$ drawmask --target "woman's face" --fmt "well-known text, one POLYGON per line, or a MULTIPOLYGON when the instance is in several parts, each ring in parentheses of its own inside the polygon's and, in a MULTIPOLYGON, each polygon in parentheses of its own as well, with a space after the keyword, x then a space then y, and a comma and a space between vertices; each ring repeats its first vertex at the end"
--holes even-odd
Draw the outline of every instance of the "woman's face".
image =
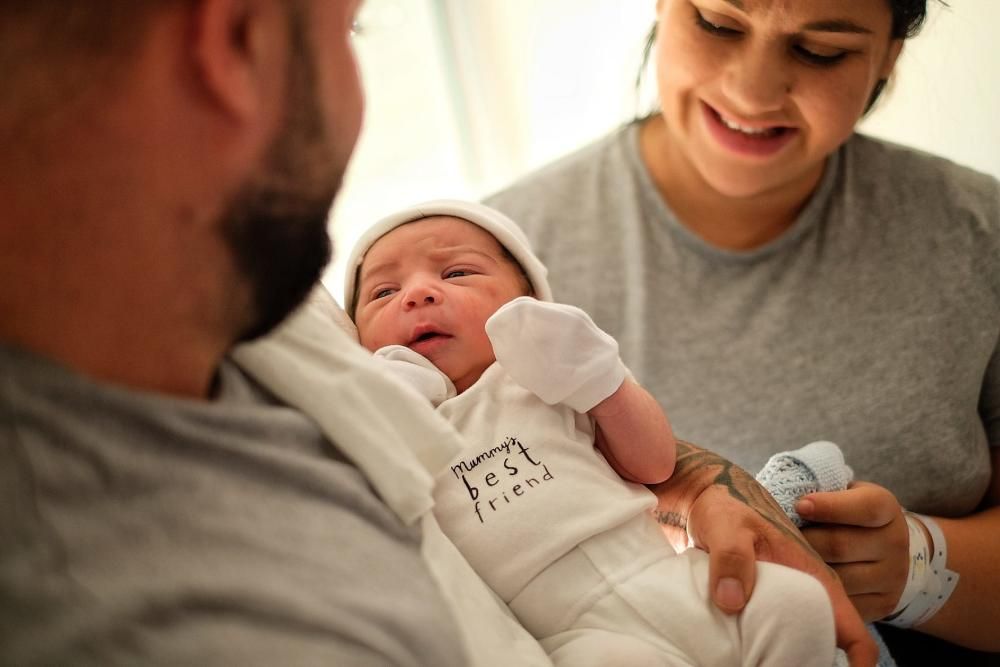
POLYGON ((705 183, 719 193, 731 197, 751 197, 818 178, 826 157, 848 138, 861 115, 878 80, 889 76, 903 42, 890 39, 891 13, 886 0, 658 0, 657 80, 669 145, 664 148, 674 169, 680 164, 694 169, 705 183))

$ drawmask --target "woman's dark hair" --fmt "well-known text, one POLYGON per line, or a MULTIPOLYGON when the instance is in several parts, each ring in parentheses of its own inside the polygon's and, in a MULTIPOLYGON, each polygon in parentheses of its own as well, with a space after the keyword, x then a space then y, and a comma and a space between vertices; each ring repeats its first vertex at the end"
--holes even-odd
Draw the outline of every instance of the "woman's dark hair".
MULTIPOLYGON (((890 33, 891 39, 907 39, 917 35, 926 19, 928 0, 887 0, 892 14, 892 23, 890 33)), ((641 65, 636 80, 636 91, 640 88, 643 77, 656 37, 657 28, 655 23, 647 35, 642 54, 641 65)), ((880 96, 888 82, 885 78, 876 83, 865 109, 866 114, 870 111, 880 96)), ((942 5, 947 6, 947 2, 943 0, 938 0, 942 5)))
POLYGON ((891 37, 895 39, 905 39, 915 36, 920 30, 927 14, 927 0, 889 0, 892 17, 891 37))

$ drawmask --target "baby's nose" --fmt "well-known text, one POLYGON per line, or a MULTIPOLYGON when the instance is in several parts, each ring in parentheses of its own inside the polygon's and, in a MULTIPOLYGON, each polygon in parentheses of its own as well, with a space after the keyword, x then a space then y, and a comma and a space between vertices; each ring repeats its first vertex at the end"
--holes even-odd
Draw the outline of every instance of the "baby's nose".
MULTIPOLYGON (((435 303, 435 297, 431 294, 425 294, 422 299, 422 303, 425 305, 429 305, 435 303)), ((412 306, 416 306, 418 303, 419 297, 413 297, 408 301, 408 305, 412 306)))
POLYGON ((439 305, 443 299, 443 294, 434 283, 432 280, 422 279, 413 282, 406 291, 404 302, 407 308, 413 308, 434 305, 439 305))

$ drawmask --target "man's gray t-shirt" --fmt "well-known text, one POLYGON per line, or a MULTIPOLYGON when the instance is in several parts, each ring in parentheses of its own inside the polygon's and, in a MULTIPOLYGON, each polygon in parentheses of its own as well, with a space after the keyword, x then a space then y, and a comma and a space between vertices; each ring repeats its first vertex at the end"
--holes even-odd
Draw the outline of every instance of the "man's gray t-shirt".
POLYGON ((219 369, 219 397, 211 402, 181 400, 98 384, 22 351, 0 346, 0 664, 149 665, 461 665, 464 658, 454 622, 420 554, 420 527, 406 527, 375 495, 363 476, 321 435, 315 424, 300 412, 278 404, 230 364, 219 369))
POLYGON ((772 242, 749 252, 724 251, 708 245, 677 221, 656 190, 638 152, 638 124, 633 124, 530 176, 486 201, 523 226, 549 273, 556 299, 580 306, 620 342, 624 362, 664 406, 677 435, 713 450, 756 472, 771 454, 824 438, 840 444, 858 477, 886 485, 911 511, 958 516, 974 510, 990 480, 989 445, 1000 446, 1000 187, 996 179, 931 156, 857 135, 830 159, 820 186, 791 229, 772 242))

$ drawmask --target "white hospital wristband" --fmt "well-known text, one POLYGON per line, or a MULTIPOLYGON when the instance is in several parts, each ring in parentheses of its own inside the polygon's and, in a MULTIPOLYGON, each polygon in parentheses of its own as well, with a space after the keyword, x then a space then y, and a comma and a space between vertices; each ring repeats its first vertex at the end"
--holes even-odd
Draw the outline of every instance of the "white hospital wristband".
POLYGON ((893 618, 909 605, 920 591, 925 588, 926 577, 929 571, 927 566, 930 559, 930 549, 922 525, 912 514, 905 512, 904 517, 907 524, 909 536, 909 563, 906 583, 897 605, 887 618, 893 618))
POLYGON ((906 512, 905 516, 910 534, 910 567, 906 585, 896 609, 884 622, 897 627, 908 628, 924 623, 936 614, 947 601, 960 579, 957 573, 947 569, 947 544, 943 533, 935 521, 929 517, 906 512), (934 553, 930 554, 929 545, 921 525, 926 527, 933 541, 934 553))

